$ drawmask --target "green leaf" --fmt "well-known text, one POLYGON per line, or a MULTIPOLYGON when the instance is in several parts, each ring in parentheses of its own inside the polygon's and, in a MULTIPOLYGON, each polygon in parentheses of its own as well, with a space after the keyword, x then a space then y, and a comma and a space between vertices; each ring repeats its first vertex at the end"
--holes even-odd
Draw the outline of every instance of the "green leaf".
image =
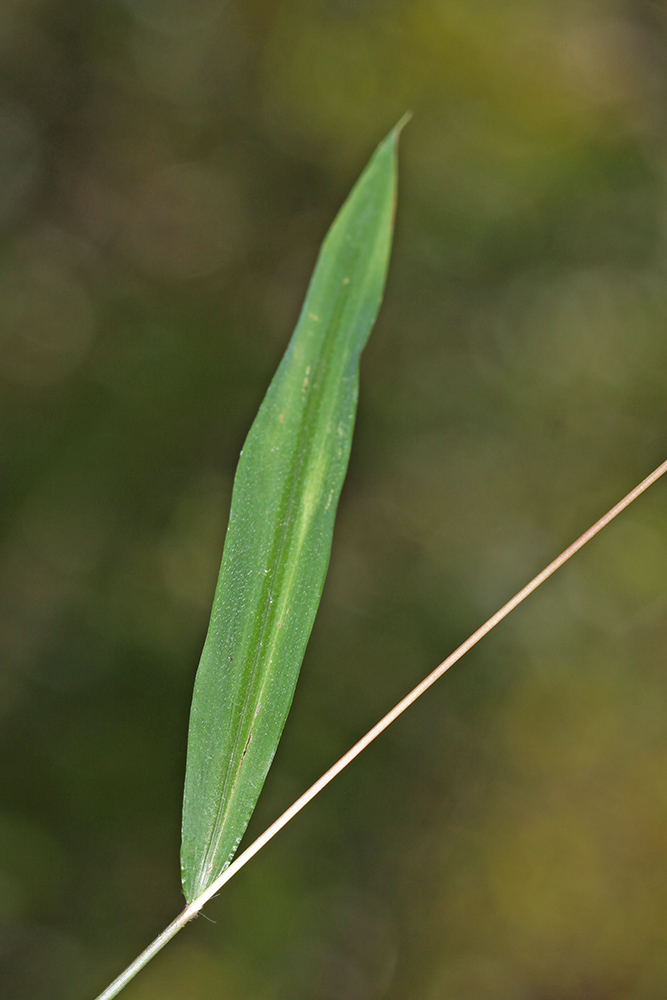
POLYGON ((181 863, 184 893, 189 903, 203 892, 229 864, 251 816, 281 735, 321 595, 329 559, 335 513, 348 462, 358 393, 358 363, 381 303, 390 254, 396 194, 396 148, 401 122, 378 148, 331 227, 322 246, 298 324, 246 440, 237 468, 228 529, 210 623, 196 679, 191 712, 184 797, 181 863))

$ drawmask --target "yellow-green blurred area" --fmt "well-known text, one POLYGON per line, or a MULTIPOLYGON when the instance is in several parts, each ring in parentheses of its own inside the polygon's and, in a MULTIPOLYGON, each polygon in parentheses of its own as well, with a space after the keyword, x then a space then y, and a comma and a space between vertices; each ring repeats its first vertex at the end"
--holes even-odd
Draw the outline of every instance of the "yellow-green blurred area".
MULTIPOLYGON (((179 829, 189 701, 218 567, 235 464, 243 439, 293 327, 320 241, 374 146, 409 108, 415 116, 403 135, 396 244, 384 308, 364 358, 357 434, 335 536, 330 575, 285 734, 248 834, 257 834, 400 697, 537 571, 667 455, 667 8, 648 0, 2 0, 0 7, 0 429, 2 540, 0 546, 0 996, 7 999, 88 1000, 180 910, 179 829)), ((183 934, 127 989, 129 1000, 659 1000, 667 988, 667 486, 658 484, 438 684, 248 866, 183 934)))

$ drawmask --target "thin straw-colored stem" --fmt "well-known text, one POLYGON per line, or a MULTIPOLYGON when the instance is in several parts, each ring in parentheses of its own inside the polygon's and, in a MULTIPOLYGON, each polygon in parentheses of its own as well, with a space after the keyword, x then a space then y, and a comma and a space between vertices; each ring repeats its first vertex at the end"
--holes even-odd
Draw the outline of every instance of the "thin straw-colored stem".
POLYGON ((480 627, 411 691, 330 768, 249 846, 228 867, 205 891, 185 908, 182 912, 100 996, 96 1000, 112 1000, 148 961, 197 914, 214 895, 320 792, 451 667, 577 552, 656 481, 667 472, 667 459, 562 552, 480 627))

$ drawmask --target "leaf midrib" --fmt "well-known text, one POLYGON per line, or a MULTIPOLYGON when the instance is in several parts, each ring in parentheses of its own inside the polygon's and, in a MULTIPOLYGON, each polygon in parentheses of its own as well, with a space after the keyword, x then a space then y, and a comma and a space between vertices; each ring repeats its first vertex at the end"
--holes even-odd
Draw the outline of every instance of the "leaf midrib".
MULTIPOLYGON (((340 284, 321 345, 313 376, 312 387, 305 404, 295 450, 296 459, 286 481, 283 497, 288 494, 281 507, 286 513, 279 518, 280 529, 275 534, 269 557, 269 565, 279 567, 282 554, 296 528, 295 519, 291 516, 298 505, 297 497, 300 471, 310 458, 314 441, 308 442, 309 430, 324 401, 323 379, 318 378, 334 350, 336 338, 330 334, 338 326, 351 290, 351 284, 340 284)), ((258 604, 266 606, 262 620, 257 630, 251 675, 253 681, 264 673, 257 698, 254 693, 254 685, 249 683, 233 741, 235 748, 244 729, 249 704, 256 702, 260 705, 269 674, 267 670, 261 672, 260 665, 264 637, 270 633, 269 624, 278 611, 269 600, 276 577, 272 573, 263 581, 258 604)), ((234 799, 234 789, 237 785, 252 735, 252 727, 232 779, 229 773, 225 781, 213 833, 200 867, 200 876, 213 873, 217 852, 234 799)), ((353 270, 359 252, 358 247, 353 247, 346 270, 353 270)), ((289 576, 293 577, 296 571, 298 559, 294 558, 289 576)), ((210 883, 200 877, 198 886, 203 890, 210 883)), ((267 662, 270 664, 275 646, 275 641, 267 662)), ((291 586, 286 588, 286 593, 291 593, 291 586)), ((284 600, 279 607, 284 608, 284 600)))

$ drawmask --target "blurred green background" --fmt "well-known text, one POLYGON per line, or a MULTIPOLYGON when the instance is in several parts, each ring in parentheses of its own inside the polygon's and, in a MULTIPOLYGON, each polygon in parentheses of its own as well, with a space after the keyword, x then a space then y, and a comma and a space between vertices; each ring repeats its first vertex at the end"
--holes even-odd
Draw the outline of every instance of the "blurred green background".
MULTIPOLYGON (((350 472, 341 503, 329 578, 288 724, 248 836, 258 833, 403 694, 565 545, 667 455, 667 11, 661 2, 578 0, 4 0, 0 6, 0 452, 2 466, 0 572, 0 994, 5 998, 91 999, 180 909, 179 826, 189 701, 219 561, 234 467, 242 441, 292 329, 323 234, 375 145, 408 108, 415 114, 402 139, 398 227, 386 301, 363 362, 361 404, 350 472)), ((651 1000, 664 997, 667 974, 667 485, 658 485, 461 663, 251 863, 185 932, 126 991, 127 1000, 651 1000)))

